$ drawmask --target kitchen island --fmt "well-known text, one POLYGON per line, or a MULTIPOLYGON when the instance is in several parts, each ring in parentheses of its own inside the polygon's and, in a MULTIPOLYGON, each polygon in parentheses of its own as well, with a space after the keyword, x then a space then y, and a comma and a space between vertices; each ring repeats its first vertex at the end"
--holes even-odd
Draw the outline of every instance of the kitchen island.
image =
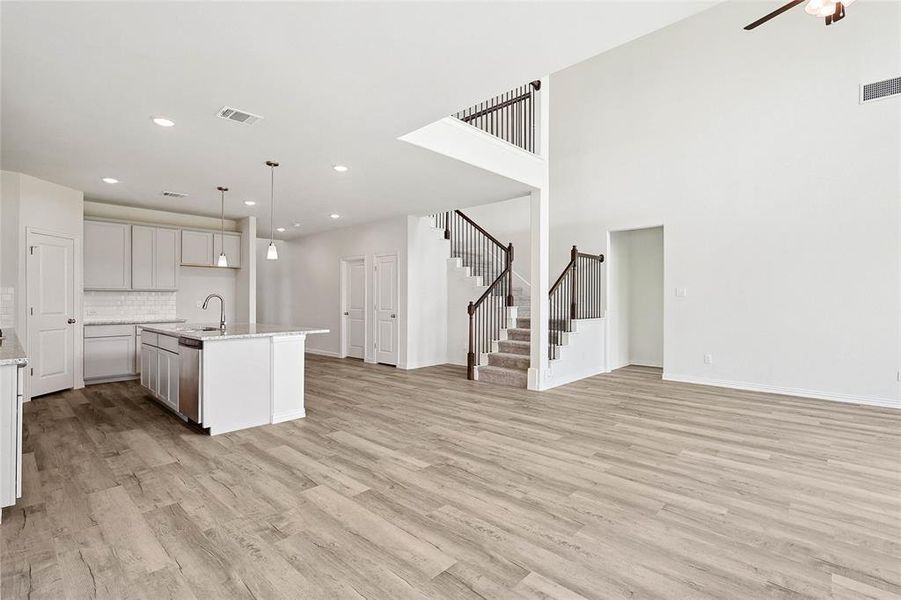
POLYGON ((24 369, 28 362, 26 353, 11 329, 7 329, 0 337, 0 508, 13 505, 22 494, 22 465, 24 369))
POLYGON ((216 324, 188 324, 178 325, 144 325, 142 333, 142 367, 141 382, 160 402, 186 419, 208 429, 212 435, 304 417, 304 353, 306 335, 328 333, 328 329, 264 324, 232 324, 221 330, 216 324))

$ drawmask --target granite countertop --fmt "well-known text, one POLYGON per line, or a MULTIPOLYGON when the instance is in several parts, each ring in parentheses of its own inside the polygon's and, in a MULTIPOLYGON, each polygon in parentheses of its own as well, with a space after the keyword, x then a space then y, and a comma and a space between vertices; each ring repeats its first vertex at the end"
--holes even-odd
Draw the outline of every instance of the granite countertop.
POLYGON ((3 339, 0 339, 0 366, 15 365, 19 365, 23 366, 27 364, 27 357, 25 352, 12 329, 8 327, 3 333, 3 339))
POLYGON ((122 318, 90 317, 85 319, 84 326, 101 325, 132 324, 138 325, 156 323, 184 323, 187 319, 179 318, 148 318, 144 319, 128 318, 122 318))
POLYGON ((306 335, 328 333, 329 329, 319 328, 313 328, 289 325, 261 324, 251 324, 245 323, 229 324, 224 332, 220 331, 217 323, 188 323, 178 326, 145 326, 144 331, 159 333, 166 335, 172 335, 205 342, 230 339, 300 335, 306 335), (210 331, 203 331, 202 328, 215 328, 210 331))

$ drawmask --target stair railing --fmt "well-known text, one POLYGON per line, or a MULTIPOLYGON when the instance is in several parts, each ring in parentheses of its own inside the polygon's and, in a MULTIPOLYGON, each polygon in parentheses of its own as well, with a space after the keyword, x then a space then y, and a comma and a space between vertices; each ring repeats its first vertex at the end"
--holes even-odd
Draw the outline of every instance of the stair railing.
POLYGON ((575 244, 571 250, 571 259, 549 290, 549 357, 553 359, 557 358, 557 351, 562 342, 563 332, 572 332, 572 320, 577 319, 599 318, 603 316, 603 264, 605 259, 603 254, 593 255, 579 252, 575 244))
POLYGON ((458 119, 534 154, 537 143, 536 129, 536 106, 537 94, 541 87, 541 80, 536 80, 459 112, 453 115, 458 119))
POLYGON ((514 252, 512 243, 505 245, 459 210, 436 213, 432 217, 437 228, 444 228, 444 237, 450 241, 452 257, 461 258, 463 265, 470 268, 470 275, 482 277, 482 284, 489 286, 480 297, 468 305, 469 324, 467 364, 467 377, 471 380, 475 378, 475 368, 481 364, 482 355, 491 351, 493 342, 499 339, 501 329, 506 328, 506 308, 514 304, 512 276, 514 252))

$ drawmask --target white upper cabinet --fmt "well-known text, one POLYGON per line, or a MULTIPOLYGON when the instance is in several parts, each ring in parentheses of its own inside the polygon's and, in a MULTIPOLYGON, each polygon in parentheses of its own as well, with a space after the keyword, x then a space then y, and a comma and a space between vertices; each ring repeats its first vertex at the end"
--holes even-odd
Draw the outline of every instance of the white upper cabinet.
POLYGON ((213 233, 208 231, 202 231, 182 230, 181 235, 181 264, 185 265, 202 266, 211 266, 214 264, 213 259, 213 233))
POLYGON ((94 289, 114 290, 131 289, 131 272, 132 268, 131 253, 131 224, 84 220, 84 288, 89 290, 94 289))
POLYGON ((155 233, 156 248, 154 261, 156 289, 171 290, 177 289, 178 279, 178 241, 179 233, 176 229, 156 228, 155 233))
MULTIPOLYGON (((241 264, 241 234, 224 233, 224 249, 227 259, 228 267, 235 268, 240 268, 241 264)), ((215 232, 213 240, 213 264, 215 265, 219 255, 222 250, 222 243, 223 235, 215 232)))
POLYGON ((134 225, 132 232, 132 289, 141 290, 175 290, 177 286, 177 247, 178 231, 173 229, 134 225))

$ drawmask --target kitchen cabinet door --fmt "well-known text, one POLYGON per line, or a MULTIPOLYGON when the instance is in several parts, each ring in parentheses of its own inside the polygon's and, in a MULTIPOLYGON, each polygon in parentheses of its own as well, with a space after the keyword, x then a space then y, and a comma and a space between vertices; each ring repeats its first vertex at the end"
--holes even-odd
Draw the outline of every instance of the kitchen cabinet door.
POLYGON ((182 230, 181 235, 181 264, 185 265, 204 266, 211 266, 214 264, 213 257, 213 232, 182 230))
POLYGON ((133 225, 132 230, 132 288, 136 290, 151 290, 155 288, 154 273, 155 251, 155 228, 145 226, 133 225))
POLYGON ((214 249, 214 265, 223 247, 223 238, 224 240, 224 248, 229 268, 240 268, 241 264, 241 238, 240 234, 225 233, 224 236, 220 233, 216 233, 214 236, 213 251, 214 249))
POLYGON ((84 376, 85 380, 111 378, 132 375, 134 367, 134 337, 130 335, 121 335, 117 336, 89 338, 84 338, 84 376))
POLYGON ((144 344, 142 346, 142 370, 141 375, 143 384, 154 396, 158 396, 159 390, 159 379, 158 358, 159 350, 155 347, 144 344))
POLYGON ((163 228, 155 228, 154 275, 154 289, 161 290, 177 290, 178 264, 177 256, 178 236, 178 230, 163 228))
POLYGON ((131 225, 127 224, 85 220, 84 225, 83 253, 84 265, 84 290, 96 289, 115 290, 131 288, 131 225))

